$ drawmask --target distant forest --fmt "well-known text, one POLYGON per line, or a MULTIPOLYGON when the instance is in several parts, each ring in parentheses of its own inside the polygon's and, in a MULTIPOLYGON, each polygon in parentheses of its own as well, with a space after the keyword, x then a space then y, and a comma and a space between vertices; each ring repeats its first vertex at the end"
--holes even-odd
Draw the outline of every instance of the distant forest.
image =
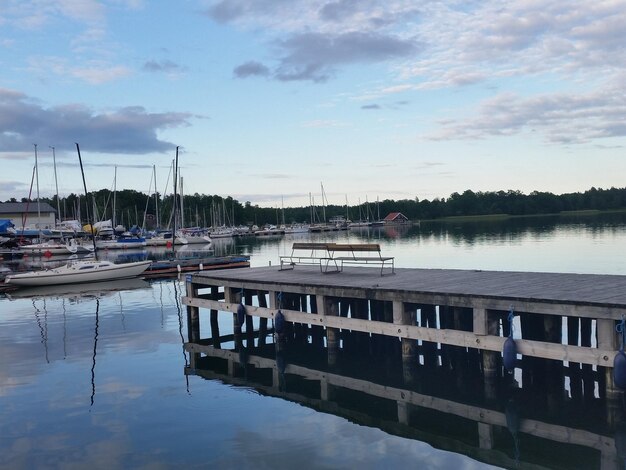
MULTIPOLYGON (((455 192, 447 198, 388 200, 352 206, 328 205, 324 208, 318 206, 313 209, 309 207, 270 208, 260 207, 249 202, 241 203, 233 198, 198 194, 185 195, 183 203, 185 226, 237 225, 257 225, 299 222, 323 221, 324 212, 327 220, 335 216, 347 217, 352 220, 366 219, 373 220, 381 219, 391 212, 400 212, 412 221, 437 219, 459 216, 556 214, 565 211, 602 210, 613 210, 626 209, 626 188, 597 189, 592 188, 584 192, 557 195, 547 192, 533 192, 526 195, 519 191, 475 192, 467 190, 462 193, 455 192)), ((96 220, 114 219, 118 223, 129 226, 136 224, 140 226, 144 225, 148 228, 155 228, 157 220, 157 205, 159 226, 166 228, 171 221, 173 196, 159 197, 155 205, 155 196, 131 190, 117 191, 115 199, 115 217, 113 217, 113 193, 106 188, 89 194, 89 219, 93 218, 92 214, 95 200, 96 220)), ((59 200, 62 220, 80 218, 83 222, 87 221, 85 198, 72 194, 59 200)), ((56 209, 58 200, 54 197, 40 199, 56 209)), ((7 202, 19 202, 14 197, 7 202)), ((28 202, 27 198, 22 198, 21 202, 28 202)))

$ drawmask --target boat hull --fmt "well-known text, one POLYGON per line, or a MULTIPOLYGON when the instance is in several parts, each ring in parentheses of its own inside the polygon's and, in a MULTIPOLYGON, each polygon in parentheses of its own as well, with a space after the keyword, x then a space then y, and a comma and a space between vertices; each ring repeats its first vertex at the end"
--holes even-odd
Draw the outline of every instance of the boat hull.
POLYGON ((8 275, 5 279, 6 284, 18 286, 39 286, 95 282, 113 280, 136 277, 143 273, 151 263, 151 261, 144 261, 122 264, 115 264, 105 261, 90 261, 88 262, 79 262, 58 268, 47 270, 8 275))

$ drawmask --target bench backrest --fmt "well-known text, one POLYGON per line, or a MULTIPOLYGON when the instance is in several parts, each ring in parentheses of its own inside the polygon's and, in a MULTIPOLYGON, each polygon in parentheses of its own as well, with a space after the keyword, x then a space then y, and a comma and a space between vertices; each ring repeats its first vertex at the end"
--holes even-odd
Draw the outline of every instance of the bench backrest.
POLYGON ((292 250, 327 250, 327 248, 329 244, 327 243, 314 243, 296 242, 298 243, 293 243, 292 250))
POLYGON ((344 244, 332 243, 327 245, 328 251, 333 251, 358 252, 356 251, 365 252, 380 252, 381 250, 379 244, 344 244))

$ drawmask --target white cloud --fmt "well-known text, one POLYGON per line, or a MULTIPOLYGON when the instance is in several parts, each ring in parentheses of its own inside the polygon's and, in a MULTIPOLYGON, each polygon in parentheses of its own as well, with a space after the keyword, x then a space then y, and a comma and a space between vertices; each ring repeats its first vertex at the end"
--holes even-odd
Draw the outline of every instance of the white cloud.
POLYGON ((115 80, 129 76, 132 72, 128 67, 119 65, 112 65, 96 63, 88 67, 78 67, 69 69, 69 73, 73 76, 92 84, 100 84, 115 80))
POLYGON ((609 83, 587 93, 554 93, 525 97, 507 92, 501 93, 481 103, 474 117, 441 122, 441 130, 428 137, 435 140, 479 139, 495 136, 504 136, 522 133, 540 132, 549 143, 564 144, 575 144, 588 143, 597 139, 615 137, 626 137, 626 125, 623 117, 626 113, 626 94, 623 89, 623 82, 609 83))

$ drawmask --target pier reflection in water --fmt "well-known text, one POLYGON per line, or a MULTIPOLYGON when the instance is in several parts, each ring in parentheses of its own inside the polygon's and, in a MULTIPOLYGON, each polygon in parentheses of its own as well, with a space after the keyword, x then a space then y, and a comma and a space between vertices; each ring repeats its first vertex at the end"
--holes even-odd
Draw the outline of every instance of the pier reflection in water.
POLYGON ((214 310, 210 338, 195 338, 184 346, 191 359, 185 373, 235 386, 253 388, 261 394, 299 403, 315 410, 340 416, 358 424, 375 427, 391 434, 427 443, 435 447, 465 455, 488 464, 511 468, 551 468, 612 469, 622 468, 622 409, 613 407, 605 400, 602 383, 604 375, 586 366, 544 360, 524 361, 522 367, 523 380, 503 371, 494 379, 485 380, 480 351, 465 348, 424 343, 418 347, 416 360, 409 363, 404 358, 400 339, 341 330, 338 349, 330 350, 322 327, 290 324, 283 335, 274 335, 260 319, 248 320, 243 330, 236 328, 234 334, 220 336, 214 310))

